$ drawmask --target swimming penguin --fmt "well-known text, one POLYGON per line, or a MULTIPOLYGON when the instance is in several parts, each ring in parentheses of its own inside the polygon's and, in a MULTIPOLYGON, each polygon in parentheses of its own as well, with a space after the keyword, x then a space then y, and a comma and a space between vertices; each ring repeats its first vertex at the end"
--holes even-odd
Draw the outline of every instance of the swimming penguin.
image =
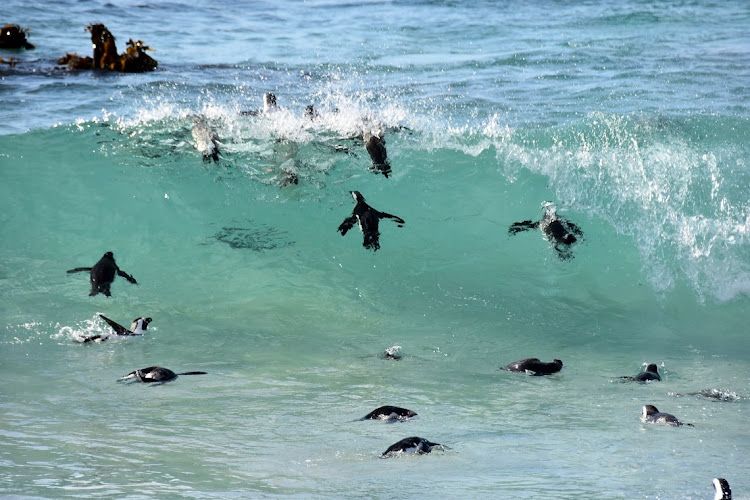
POLYGON ((174 380, 180 375, 202 375, 208 373, 201 371, 197 371, 185 372, 177 374, 171 370, 166 368, 155 366, 133 371, 117 380, 120 382, 163 383, 174 380))
POLYGON ((411 410, 404 408, 392 406, 383 406, 374 410, 358 420, 382 420, 391 422, 411 420, 418 418, 418 414, 411 410))
POLYGON ((574 224, 558 216, 556 212, 556 208, 554 204, 550 202, 545 202, 541 205, 544 212, 543 218, 539 221, 533 222, 529 220, 513 223, 509 228, 509 234, 513 235, 519 232, 535 228, 539 228, 558 254, 561 260, 567 260, 573 257, 570 246, 584 236, 582 231, 574 224))
POLYGON ((201 153, 204 162, 209 162, 212 160, 218 162, 220 153, 219 148, 220 141, 217 135, 207 122, 203 116, 198 115, 193 117, 194 124, 191 131, 195 148, 201 153))
POLYGON ((263 112, 266 113, 276 110, 277 103, 275 94, 269 92, 263 94, 263 112))
POLYGON ((344 236, 357 222, 364 236, 363 247, 376 251, 380 248, 379 241, 379 232, 378 228, 380 219, 385 218, 393 219, 397 223, 398 227, 403 227, 405 221, 399 217, 386 213, 378 211, 368 205, 360 192, 356 191, 350 192, 356 203, 352 215, 344 220, 337 230, 344 236))
POLYGON ((17 25, 8 24, 1 28, 0 29, 0 48, 7 49, 25 48, 26 49, 33 49, 36 47, 27 41, 26 36, 28 29, 23 29, 17 25))
POLYGON ((715 491, 715 495, 714 500, 732 500, 732 494, 731 489, 727 480, 723 478, 713 478, 713 484, 715 491))
POLYGON ((363 138, 365 147, 372 161, 371 171, 375 173, 382 173, 386 179, 392 171, 390 164, 387 157, 387 151, 385 145, 385 138, 380 135, 373 135, 367 129, 363 133, 363 138))
POLYGON ((305 107, 303 114, 304 117, 312 121, 316 120, 320 116, 317 110, 315 109, 313 104, 310 104, 305 107))
POLYGON ((556 359, 548 363, 542 362, 536 358, 526 358, 507 365, 504 369, 513 372, 528 372, 535 376, 540 376, 553 374, 559 372, 563 366, 563 361, 556 359))
POLYGON ((640 382, 661 381, 660 375, 658 371, 658 365, 651 363, 653 364, 648 364, 644 372, 642 372, 633 377, 629 376, 621 376, 620 378, 625 380, 632 381, 640 382))
MULTIPOLYGON (((115 332, 115 336, 138 336, 142 335, 146 332, 148 324, 153 320, 149 317, 141 317, 134 319, 129 330, 128 329, 103 315, 99 313, 99 316, 109 324, 115 332)), ((84 338, 81 342, 86 343, 94 341, 102 342, 108 339, 110 335, 103 335, 99 334, 84 338)))
POLYGON ((381 456, 381 458, 386 458, 403 453, 408 453, 423 454, 430 453, 433 447, 444 447, 440 444, 431 442, 421 437, 408 437, 410 438, 405 438, 390 446, 381 456))
POLYGON ((90 275, 91 291, 89 296, 94 296, 100 292, 109 297, 111 296, 110 287, 117 274, 133 284, 137 284, 135 278, 123 271, 118 267, 111 251, 107 251, 103 256, 93 267, 80 267, 66 271, 68 274, 86 271, 90 271, 90 275))
POLYGON ((683 393, 669 393, 669 395, 675 397, 692 396, 696 396, 719 402, 735 402, 744 399, 749 399, 746 397, 740 396, 735 392, 727 390, 713 389, 705 389, 697 392, 683 393))
POLYGON ((285 187, 293 184, 296 185, 299 183, 299 179, 298 170, 294 158, 290 158, 284 162, 279 166, 280 172, 278 183, 279 187, 285 187))
POLYGON ((651 405, 643 405, 642 419, 644 422, 653 423, 660 423, 675 426, 679 426, 684 425, 693 427, 693 424, 684 424, 677 419, 674 415, 667 413, 660 412, 655 406, 651 405))
POLYGON ((276 103, 276 96, 272 93, 268 92, 263 94, 262 101, 263 99, 263 107, 261 110, 257 110, 241 111, 239 115, 246 116, 258 116, 262 114, 266 114, 277 110, 276 103))
POLYGON ((385 349, 385 351, 381 355, 382 359, 401 360, 403 355, 400 354, 401 346, 392 346, 385 349))

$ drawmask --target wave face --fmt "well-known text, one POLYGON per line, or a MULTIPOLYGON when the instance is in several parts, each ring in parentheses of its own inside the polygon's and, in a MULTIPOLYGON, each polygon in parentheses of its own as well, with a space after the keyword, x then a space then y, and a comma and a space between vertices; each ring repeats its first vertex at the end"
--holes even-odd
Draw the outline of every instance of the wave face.
POLYGON ((742 417, 750 394, 750 346, 746 339, 750 285, 750 121, 746 85, 750 72, 746 30, 750 11, 736 5, 670 2, 657 8, 636 2, 571 5, 553 2, 460 4, 441 2, 351 4, 318 1, 282 8, 266 2, 135 5, 63 2, 40 9, 16 6, 35 51, 0 53, 20 62, 0 67, 0 225, 3 243, 0 247, 0 373, 5 381, 0 423, 0 493, 24 497, 89 496, 215 497, 280 495, 306 497, 390 497, 394 474, 404 494, 522 498, 706 498, 712 477, 726 477, 737 492, 750 489, 745 472, 750 443, 742 417), (90 51, 83 27, 93 21, 106 23, 121 46, 131 37, 157 49, 158 72, 134 75, 71 72, 54 67, 61 53, 90 51), (342 237, 336 229, 355 209, 350 191, 360 191, 373 208, 405 219, 403 227, 385 218, 380 223, 380 249, 369 251, 357 226, 342 237), (511 235, 515 222, 539 221, 550 204, 582 233, 569 252, 559 253, 537 227, 511 235), (64 271, 93 264, 108 250, 139 285, 116 278, 111 297, 88 297, 88 275, 64 271), (157 387, 116 384, 121 375, 150 365, 209 373, 157 387), (375 461, 392 443, 415 434, 451 447, 435 456, 375 461), (79 345, 81 338, 111 331, 99 313, 127 326, 137 315, 154 318, 145 337, 79 345), (564 370, 550 377, 530 377, 498 369, 524 357, 564 360, 564 370), (393 425, 351 422, 383 404, 408 407, 421 418, 393 425), (651 403, 696 427, 664 430, 638 421, 642 405, 651 403), (384 136, 392 173, 387 177, 373 170, 362 133, 384 136), (644 385, 623 383, 648 363, 658 363, 663 381, 644 385), (265 91, 277 95, 277 110, 258 114, 265 91), (390 346, 400 346, 401 361, 382 359, 390 346))

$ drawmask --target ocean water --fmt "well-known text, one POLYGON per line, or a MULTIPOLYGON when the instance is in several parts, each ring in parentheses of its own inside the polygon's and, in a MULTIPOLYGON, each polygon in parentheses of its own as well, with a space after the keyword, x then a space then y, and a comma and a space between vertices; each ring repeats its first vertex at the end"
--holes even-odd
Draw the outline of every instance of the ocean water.
POLYGON ((737 498, 750 498, 750 339, 750 5, 740 1, 464 2, 142 2, 62 1, 35 5, 8 0, 3 21, 27 27, 34 51, 0 50, 0 57, 20 62, 0 69, 0 496, 14 498, 586 498, 713 499, 712 478, 727 477, 737 498), (159 70, 145 74, 74 72, 54 67, 64 52, 91 53, 86 24, 104 22, 123 51, 129 37, 152 46, 159 70), (563 260, 537 230, 508 235, 513 222, 540 219, 545 201, 584 232, 563 260), (343 238, 336 229, 353 212, 352 190, 360 191, 374 208, 404 218, 404 227, 382 220, 379 251, 367 250, 356 226, 343 238), (94 264, 107 250, 139 284, 116 278, 111 297, 89 295, 88 276, 65 271, 94 264), (80 344, 81 337, 111 331, 99 313, 126 325, 138 315, 154 318, 144 337, 80 344), (207 373, 156 386, 116 382, 124 374, 151 365, 207 373), (392 170, 390 177, 374 174, 358 133, 383 129, 392 170), (410 435, 423 437, 448 447, 428 455, 378 459, 387 446, 410 435), (564 360, 564 370, 547 378, 500 371, 501 366, 525 357, 564 360), (416 410, 420 419, 395 424, 355 421, 381 404, 416 410), (642 423, 639 414, 646 403, 695 425, 675 428, 642 423), (205 139, 192 133, 197 119, 218 135, 220 160, 203 162, 205 139), (662 382, 627 384, 618 376, 637 374, 646 362, 659 364, 662 382), (280 110, 253 117, 240 112, 261 108, 263 92, 275 92, 280 110), (298 184, 279 187, 282 171, 296 171, 298 184), (401 346, 401 361, 380 356, 390 346, 401 346), (309 103, 318 111, 313 121, 302 114, 309 103), (721 401, 694 394, 719 390, 721 401))

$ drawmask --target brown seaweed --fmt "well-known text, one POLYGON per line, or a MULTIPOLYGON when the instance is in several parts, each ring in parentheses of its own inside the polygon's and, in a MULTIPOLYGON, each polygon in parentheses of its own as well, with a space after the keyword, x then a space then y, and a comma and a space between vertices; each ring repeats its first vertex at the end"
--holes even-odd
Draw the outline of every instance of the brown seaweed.
POLYGON ((118 55, 115 38, 103 24, 93 24, 86 27, 86 31, 90 31, 93 48, 93 57, 67 53, 58 60, 58 64, 66 65, 74 69, 98 69, 121 72, 132 73, 151 71, 155 70, 158 65, 157 61, 150 57, 146 52, 152 49, 144 44, 141 40, 135 41, 131 39, 127 42, 127 47, 124 53, 118 55))
POLYGON ((34 45, 28 42, 26 38, 26 33, 29 29, 22 29, 20 26, 11 24, 6 24, 0 32, 0 48, 5 49, 17 49, 21 48, 30 49, 35 49, 34 45))

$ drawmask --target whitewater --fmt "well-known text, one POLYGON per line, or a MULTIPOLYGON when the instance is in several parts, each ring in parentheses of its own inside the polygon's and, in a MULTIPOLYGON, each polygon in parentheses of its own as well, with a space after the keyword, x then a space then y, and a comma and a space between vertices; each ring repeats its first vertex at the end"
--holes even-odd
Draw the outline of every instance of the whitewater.
POLYGON ((31 6, 11 0, 3 21, 23 26, 35 50, 0 49, 0 57, 18 62, 0 65, 0 496, 11 498, 381 498, 423 496, 438 498, 713 498, 712 478, 726 477, 736 498, 750 498, 748 411, 750 402, 750 92, 750 7, 741 2, 475 2, 140 2, 67 1, 31 6), (143 40, 158 63, 157 71, 135 74, 63 69, 55 61, 67 52, 91 55, 91 23, 104 23, 122 51, 128 38, 143 40), (547 203, 582 232, 565 257, 537 229, 509 234, 512 223, 541 220, 547 203), (358 190, 372 207, 405 220, 380 220, 379 250, 364 248, 361 230, 336 231, 356 206, 350 192, 358 190), (90 296, 89 274, 65 271, 95 264, 108 250, 137 284, 116 277, 109 296, 90 296), (128 372, 155 365, 181 372, 205 371, 161 385, 117 383, 128 372), (135 317, 152 317, 144 336, 83 343, 85 336, 113 333, 101 314, 127 327, 135 317), (445 445, 429 454, 379 458, 390 445, 412 435, 445 445), (387 177, 376 171, 361 139, 364 131, 382 133, 392 171, 387 177), (502 370, 511 362, 530 357, 565 363, 560 373, 542 377, 502 370), (411 408, 420 418, 397 423, 357 420, 383 404, 411 408), (642 422, 641 408, 649 403, 693 426, 670 427, 642 422), (625 381, 653 362, 663 379, 643 384, 625 381), (277 111, 259 114, 266 92, 277 95, 277 111), (203 158, 213 136, 219 159, 203 158), (384 356, 393 346, 401 359, 384 356))

